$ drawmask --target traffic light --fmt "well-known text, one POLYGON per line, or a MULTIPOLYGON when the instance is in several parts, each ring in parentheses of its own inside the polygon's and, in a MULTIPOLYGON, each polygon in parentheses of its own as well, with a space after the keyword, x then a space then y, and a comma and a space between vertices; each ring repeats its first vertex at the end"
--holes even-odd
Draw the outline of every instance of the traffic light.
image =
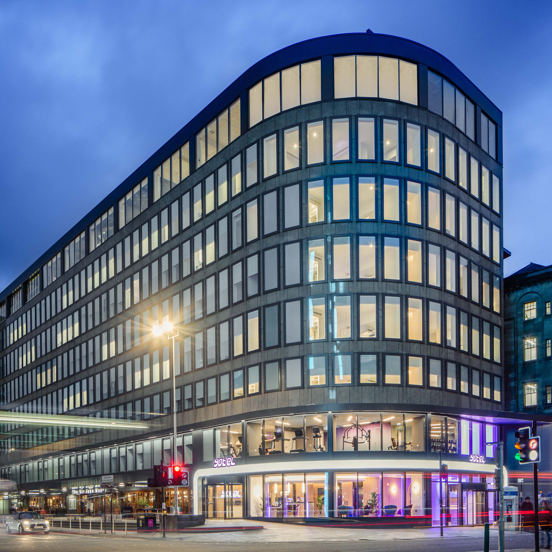
POLYGON ((154 465, 154 478, 156 487, 163 487, 168 485, 168 479, 169 481, 168 472, 168 466, 160 465, 154 465))
POLYGON ((443 479, 447 480, 448 478, 448 465, 444 463, 441 463, 440 466, 440 477, 443 479))
POLYGON ((520 464, 531 463, 536 463, 540 462, 540 436, 531 437, 531 431, 529 427, 521 428, 515 433, 515 436, 518 440, 515 445, 517 452, 515 457, 519 462, 520 464))
POLYGON ((173 465, 172 468, 172 485, 176 485, 177 486, 182 484, 183 470, 182 466, 178 465, 173 465))
POLYGON ((501 472, 500 468, 496 467, 495 468, 494 478, 495 484, 495 490, 498 490, 502 488, 502 483, 501 472))

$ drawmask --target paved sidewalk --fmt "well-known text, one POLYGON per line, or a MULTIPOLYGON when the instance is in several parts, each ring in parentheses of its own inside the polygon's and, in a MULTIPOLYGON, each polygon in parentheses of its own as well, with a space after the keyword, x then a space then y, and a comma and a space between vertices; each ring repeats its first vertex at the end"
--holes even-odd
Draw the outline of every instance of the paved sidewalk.
MULTIPOLYGON (((439 528, 389 529, 330 527, 310 527, 306 525, 300 525, 269 522, 260 522, 249 520, 208 520, 204 526, 200 527, 212 531, 208 533, 176 532, 166 532, 167 539, 198 543, 254 543, 317 542, 372 541, 395 541, 433 539, 439 536, 439 528), (251 530, 228 532, 233 527, 261 528, 264 530, 251 530)), ((444 538, 448 539, 471 538, 480 538, 483 543, 483 527, 462 527, 458 528, 444 528, 444 538)), ((105 536, 111 538, 124 538, 156 539, 163 538, 162 531, 146 534, 139 532, 129 531, 128 535, 118 532, 113 535, 109 533, 105 536)), ((101 536, 98 531, 82 531, 82 535, 101 536)), ((491 535, 495 536, 498 530, 491 528, 491 535)))

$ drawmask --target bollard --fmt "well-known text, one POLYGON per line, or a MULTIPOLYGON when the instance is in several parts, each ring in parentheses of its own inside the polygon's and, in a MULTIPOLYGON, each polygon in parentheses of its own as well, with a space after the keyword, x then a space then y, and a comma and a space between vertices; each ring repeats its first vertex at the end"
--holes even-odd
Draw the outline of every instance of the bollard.
POLYGON ((90 532, 92 532, 92 517, 90 520, 90 532))
POLYGON ((79 518, 79 531, 83 530, 82 529, 82 518, 79 518))
POLYGON ((100 534, 102 531, 103 518, 101 516, 100 521, 100 534))
POLYGON ((489 523, 485 523, 484 528, 484 552, 489 552, 489 523))
POLYGON ((71 517, 69 517, 69 530, 71 530, 71 517))
POLYGON ((60 529, 62 529, 62 521, 60 518, 60 529))
POLYGON ((125 520, 125 535, 127 535, 127 524, 128 520, 126 518, 125 520))

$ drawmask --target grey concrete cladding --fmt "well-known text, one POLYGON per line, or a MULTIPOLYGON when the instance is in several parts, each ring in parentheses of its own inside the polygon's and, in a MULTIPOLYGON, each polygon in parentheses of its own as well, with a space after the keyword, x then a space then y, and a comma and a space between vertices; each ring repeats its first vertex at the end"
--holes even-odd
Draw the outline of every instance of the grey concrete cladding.
MULTIPOLYGON (((334 386, 285 390, 245 397, 180 413, 179 424, 182 428, 216 423, 220 419, 235 419, 263 416, 268 411, 288 414, 299 406, 314 411, 324 405, 334 405, 343 411, 349 405, 363 405, 366 410, 386 404, 389 410, 454 413, 477 411, 503 410, 503 405, 469 395, 428 388, 425 376, 424 387, 409 387, 404 383, 404 366, 401 386, 382 385, 380 371, 377 385, 334 386)), ((448 136, 502 179, 502 167, 449 122, 423 108, 385 100, 347 99, 321 102, 297 108, 278 114, 248 130, 168 193, 87 256, 85 264, 80 263, 64 273, 56 283, 60 285, 136 230, 144 223, 252 143, 287 127, 322 119, 328 124, 331 118, 365 116, 387 117, 430 127, 448 136)), ((165 254, 237 207, 269 191, 291 184, 323 177, 369 175, 395 177, 429 183, 447 192, 480 211, 481 203, 441 176, 400 164, 356 162, 330 163, 326 152, 326 163, 308 168, 303 161, 300 169, 272 177, 244 190, 241 194, 182 232, 87 295, 81 305, 92 300, 165 254)), ((502 278, 502 268, 453 238, 426 228, 393 223, 351 221, 312 226, 303 225, 295 229, 280 232, 259 239, 125 311, 125 319, 131 319, 134 315, 163 301, 254 253, 285 242, 339 234, 362 234, 408 237, 445 246, 502 278)), ((353 339, 339 342, 329 340, 319 343, 304 343, 259 351, 179 376, 178 386, 241 368, 273 360, 300 356, 304 358, 303 373, 308 354, 343 352, 371 352, 432 357, 480 369, 502 377, 503 371, 500 365, 442 346, 411 342, 383 340, 381 336, 375 341, 353 339)), ((424 285, 385 281, 379 276, 376 281, 345 281, 339 283, 339 293, 358 293, 393 294, 435 300, 461 309, 503 328, 503 317, 454 294, 424 285)), ((197 329, 205 329, 237 315, 272 304, 316 294, 329 295, 334 293, 331 282, 306 284, 306 260, 302 254, 303 285, 263 293, 194 323, 197 329)), ((111 407, 170 389, 171 381, 167 380, 95 404, 92 409, 107 410, 111 407)), ((76 345, 102 333, 111 326, 109 321, 41 358, 43 362, 76 345)), ((86 370, 86 375, 97 373, 110 366, 122 364, 137 357, 139 353, 134 349, 117 356, 111 363, 100 364, 86 370)), ((68 385, 82 378, 82 374, 75 374, 52 387, 32 394, 26 400, 35 398, 54 388, 68 385)), ((502 217, 489 210, 485 212, 491 222, 502 228, 502 217)), ((330 132, 325 131, 325 152, 331 151, 330 132)), ((49 321, 50 325, 66 316, 64 312, 49 321)), ((303 328, 306 328, 307 312, 302 308, 303 328)), ((281 166, 283 146, 279 139, 279 162, 281 166)), ((44 296, 40 294, 25 307, 35 304, 44 296)), ((356 138, 352 132, 351 152, 355 150, 356 138)), ((354 304, 351 316, 357 316, 354 304)), ((356 361, 354 375, 358 372, 356 361)))

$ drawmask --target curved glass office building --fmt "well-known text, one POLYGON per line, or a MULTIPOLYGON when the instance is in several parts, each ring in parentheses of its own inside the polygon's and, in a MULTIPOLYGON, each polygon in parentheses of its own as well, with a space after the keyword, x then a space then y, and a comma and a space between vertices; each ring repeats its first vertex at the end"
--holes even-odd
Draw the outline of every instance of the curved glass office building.
POLYGON ((25 494, 9 500, 82 512, 94 503, 101 475, 113 474, 120 487, 120 508, 159 501, 159 491, 147 486, 153 465, 172 462, 172 410, 177 409, 177 459, 189 465, 191 487, 178 490, 183 510, 210 516, 282 519, 361 517, 368 522, 439 523, 439 456, 448 466, 448 477, 441 483, 451 525, 481 523, 485 511, 494 519, 493 442, 498 440, 504 415, 502 353, 502 112, 446 58, 420 44, 390 36, 367 33, 330 36, 299 43, 275 53, 251 67, 0 295, 2 346, 1 408, 19 413, 66 414, 140 424, 140 430, 72 426, 40 428, 4 423, 1 462, 3 476, 14 479, 25 494), (175 325, 174 356, 171 340, 151 337, 152 326, 168 321, 175 325))

